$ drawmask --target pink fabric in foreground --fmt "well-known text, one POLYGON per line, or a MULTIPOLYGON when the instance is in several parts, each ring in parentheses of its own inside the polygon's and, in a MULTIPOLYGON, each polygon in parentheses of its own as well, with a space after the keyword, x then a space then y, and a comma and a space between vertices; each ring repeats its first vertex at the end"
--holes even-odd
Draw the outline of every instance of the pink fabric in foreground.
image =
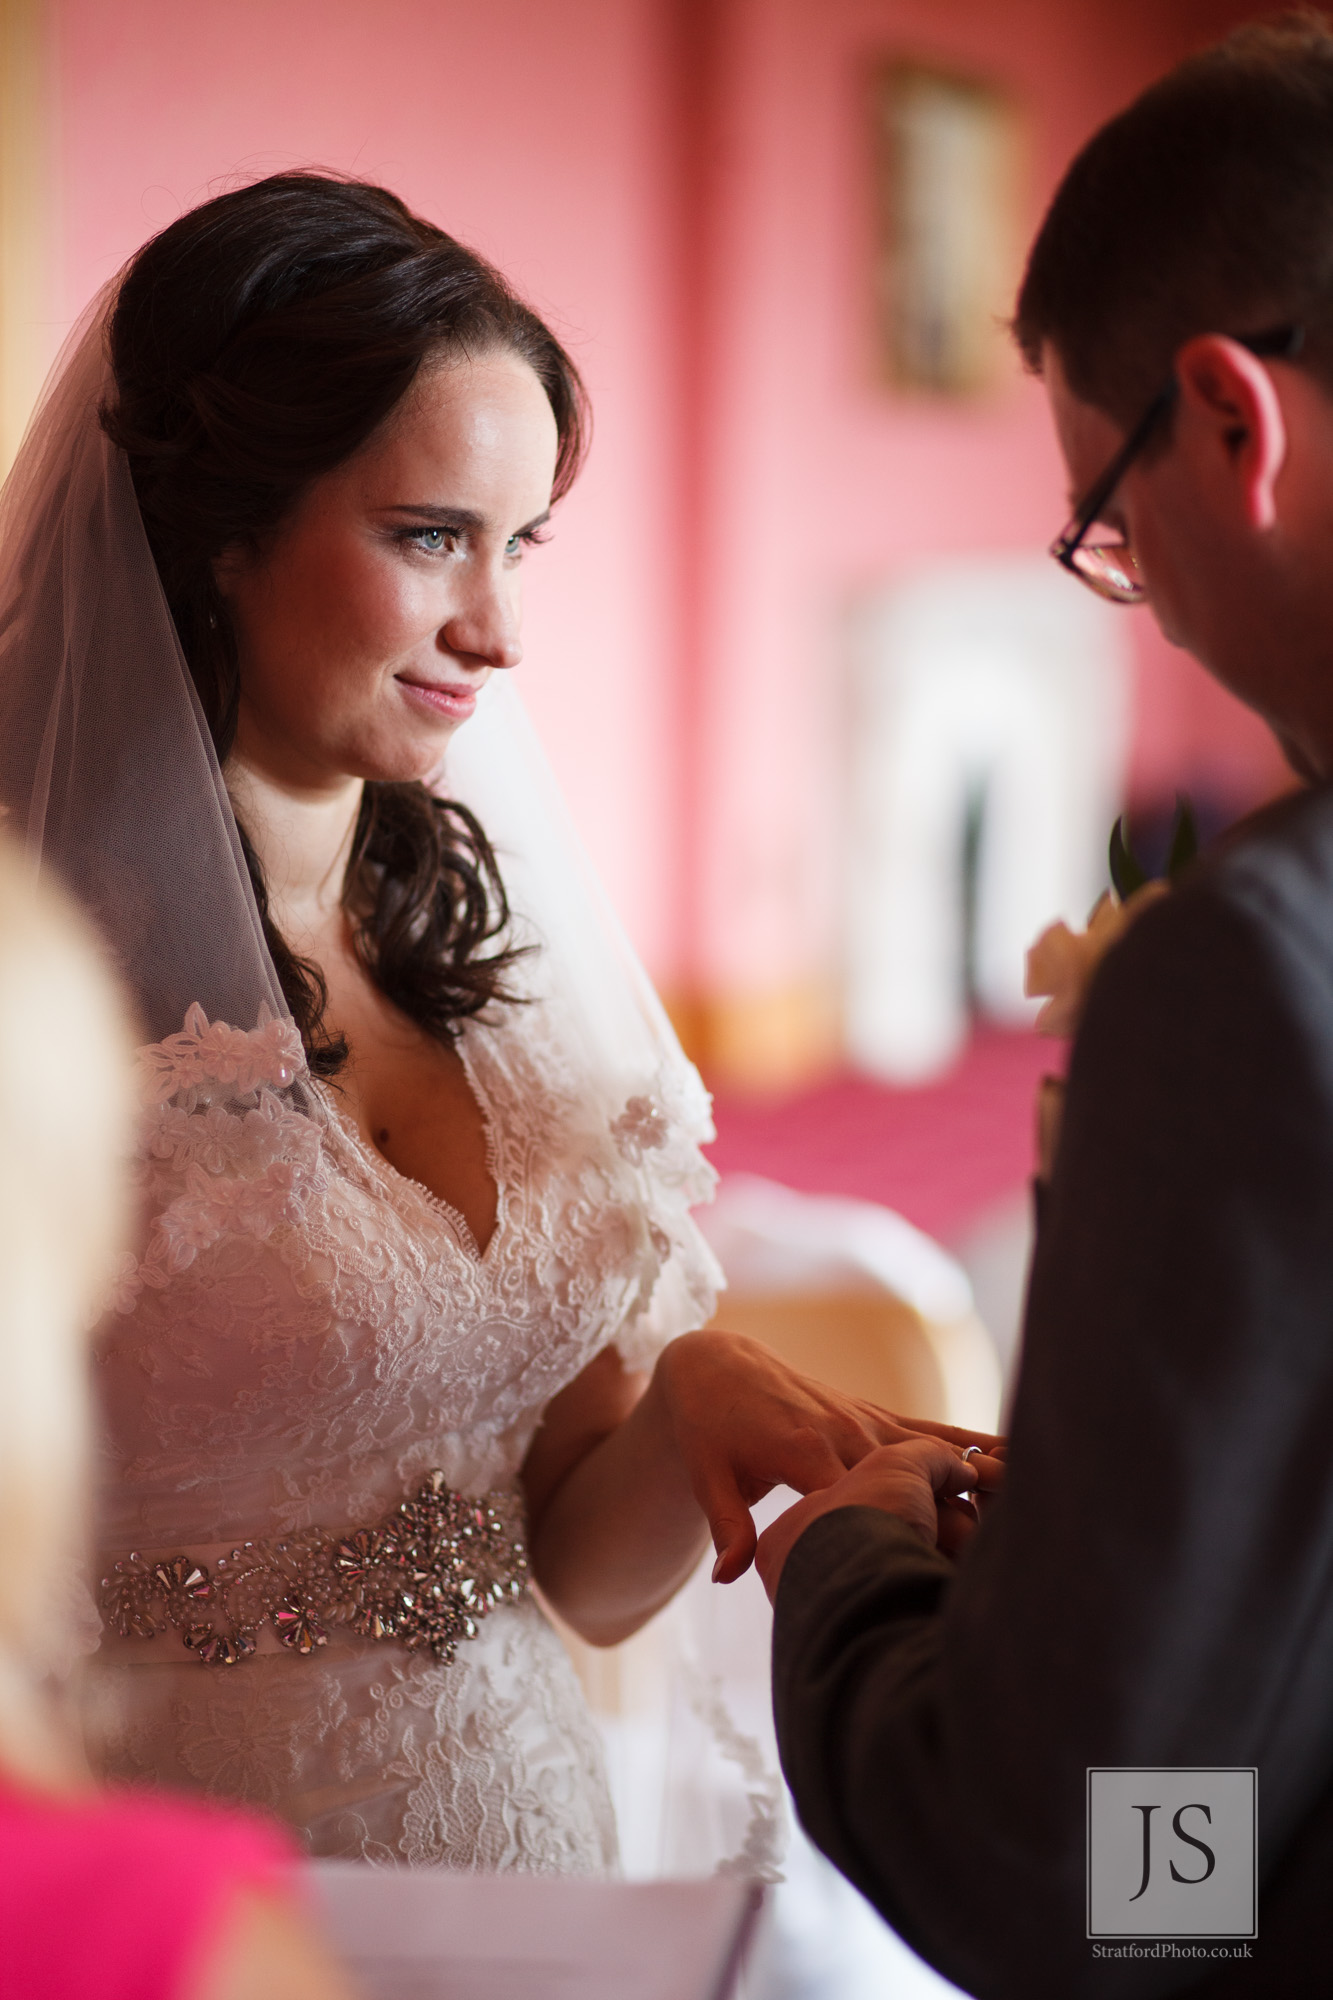
POLYGON ((188 2000, 235 1891, 282 1889, 294 1886, 297 1857, 284 1837, 241 1814, 132 1794, 59 1801, 2 1783, 0 1787, 0 1994, 38 2000, 188 2000))

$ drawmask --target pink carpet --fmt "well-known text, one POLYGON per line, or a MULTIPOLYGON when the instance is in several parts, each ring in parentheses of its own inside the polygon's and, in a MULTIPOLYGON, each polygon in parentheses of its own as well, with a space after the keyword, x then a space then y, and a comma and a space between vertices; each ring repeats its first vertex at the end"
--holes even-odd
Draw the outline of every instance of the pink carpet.
POLYGON ((1023 1187, 1033 1170, 1033 1098, 1040 1075, 1064 1069, 1065 1045, 1031 1035, 980 1028, 957 1067, 942 1081, 915 1089, 894 1089, 848 1073, 790 1098, 766 1103, 719 1094, 714 1106, 719 1138, 710 1155, 719 1172, 746 1171, 766 1176, 805 1192, 845 1194, 882 1202, 940 1240, 955 1240, 985 1211, 1023 1187))

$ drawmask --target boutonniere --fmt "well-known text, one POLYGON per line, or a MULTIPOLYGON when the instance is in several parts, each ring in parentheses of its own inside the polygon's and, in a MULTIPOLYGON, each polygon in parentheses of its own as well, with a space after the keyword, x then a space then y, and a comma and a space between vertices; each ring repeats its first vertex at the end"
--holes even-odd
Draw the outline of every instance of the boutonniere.
MULTIPOLYGON (((1149 904, 1168 894, 1175 879, 1197 856, 1199 844, 1196 818, 1189 800, 1179 796, 1162 877, 1150 878, 1132 849, 1123 815, 1113 826, 1109 847, 1110 889, 1097 901, 1084 931, 1073 931, 1062 921, 1047 928, 1028 951, 1026 962, 1025 993, 1046 1000, 1034 1023, 1037 1033, 1054 1038, 1069 1038, 1076 1032, 1094 972, 1104 955, 1149 904)), ((1039 1086, 1037 1110, 1038 1179, 1049 1181, 1063 1109, 1064 1079, 1047 1075, 1039 1086)))
POLYGON ((1097 901, 1084 931, 1074 931, 1060 921, 1042 933, 1027 954, 1025 984, 1026 995, 1046 999, 1034 1023, 1037 1033, 1052 1037, 1068 1037, 1075 1033, 1094 971, 1102 958, 1146 906, 1168 893, 1174 880, 1196 857, 1199 844, 1196 818, 1188 799, 1179 798, 1169 843, 1164 876, 1151 879, 1132 850, 1123 816, 1114 823, 1109 846, 1109 865, 1112 887, 1097 901))

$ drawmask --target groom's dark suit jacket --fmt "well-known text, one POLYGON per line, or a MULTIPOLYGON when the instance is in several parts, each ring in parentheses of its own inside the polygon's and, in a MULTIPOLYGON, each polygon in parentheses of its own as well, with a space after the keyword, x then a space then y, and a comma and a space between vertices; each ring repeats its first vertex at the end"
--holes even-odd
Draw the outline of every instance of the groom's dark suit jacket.
POLYGON ((1305 1995, 1333 1990, 1333 788, 1284 804, 1139 919, 1099 970, 1072 1057, 1062 1140, 1035 1250, 1006 1489, 955 1570, 894 1517, 857 1507, 818 1519, 796 1543, 781 1579, 774 1629, 775 1700, 783 1760, 805 1827, 922 1955, 970 1992, 993 1997, 1171 1993, 1305 1995), (1085 1769, 1094 1766, 1258 1766, 1260 1930, 1247 1963, 1095 1962, 1085 1934, 1085 1769))

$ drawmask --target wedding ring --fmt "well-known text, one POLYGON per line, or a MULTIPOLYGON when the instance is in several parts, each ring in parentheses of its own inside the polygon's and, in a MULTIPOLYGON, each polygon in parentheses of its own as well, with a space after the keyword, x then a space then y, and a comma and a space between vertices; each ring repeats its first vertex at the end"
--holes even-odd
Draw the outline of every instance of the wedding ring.
MULTIPOLYGON (((976 1499, 977 1489, 973 1486, 963 1497, 971 1507, 974 1514, 979 1521, 980 1517, 976 1499)), ((977 1445, 973 1445, 964 1449, 961 1455, 965 1465, 974 1456, 984 1455, 983 1448, 977 1445)))

